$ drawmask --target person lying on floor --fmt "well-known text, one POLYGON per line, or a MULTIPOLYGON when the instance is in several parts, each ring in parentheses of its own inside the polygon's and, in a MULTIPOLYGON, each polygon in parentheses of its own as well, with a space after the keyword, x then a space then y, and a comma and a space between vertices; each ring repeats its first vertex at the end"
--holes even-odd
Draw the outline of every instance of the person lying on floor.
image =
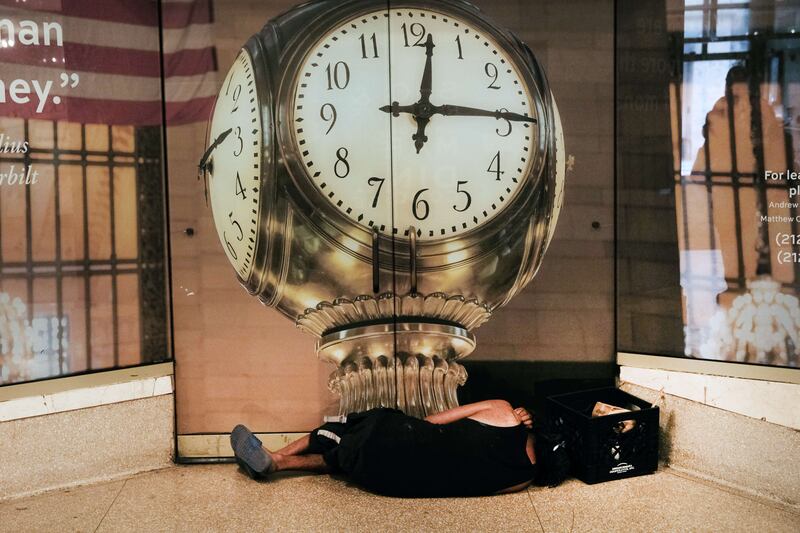
POLYGON ((477 496, 521 491, 535 481, 540 484, 556 485, 566 477, 568 466, 563 441, 546 433, 532 432, 533 420, 526 408, 515 408, 505 400, 488 400, 458 407, 429 416, 422 421, 394 409, 380 408, 342 417, 340 422, 328 422, 308 435, 276 452, 266 450, 259 439, 243 425, 236 426, 231 434, 231 444, 238 464, 254 479, 264 478, 276 471, 296 470, 325 474, 344 474, 347 478, 369 490, 383 495, 415 497, 477 496))

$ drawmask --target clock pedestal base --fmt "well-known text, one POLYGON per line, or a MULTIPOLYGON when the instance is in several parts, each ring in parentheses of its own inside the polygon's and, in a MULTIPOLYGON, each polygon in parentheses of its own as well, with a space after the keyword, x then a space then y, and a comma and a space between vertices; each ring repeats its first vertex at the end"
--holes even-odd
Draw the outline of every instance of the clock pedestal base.
POLYGON ((400 322, 353 327, 324 336, 317 344, 317 355, 339 366, 329 378, 329 389, 340 396, 339 414, 365 411, 377 407, 397 408, 412 416, 420 418, 458 406, 457 388, 466 382, 467 372, 457 360, 471 353, 475 346, 474 337, 462 328, 453 325, 418 322, 400 322))
POLYGON ((340 396, 339 414, 365 411, 377 407, 388 407, 400 409, 407 414, 420 418, 458 406, 457 388, 466 382, 467 372, 461 364, 453 360, 447 361, 437 356, 431 357, 420 354, 399 354, 395 357, 380 356, 372 358, 368 356, 346 363, 331 374, 329 381, 329 389, 340 396))

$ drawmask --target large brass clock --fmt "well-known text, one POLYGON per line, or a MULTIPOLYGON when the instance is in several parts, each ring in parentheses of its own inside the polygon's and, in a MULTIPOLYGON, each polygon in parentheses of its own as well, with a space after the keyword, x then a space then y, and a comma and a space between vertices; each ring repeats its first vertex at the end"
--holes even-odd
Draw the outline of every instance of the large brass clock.
POLYGON ((329 385, 341 398, 342 413, 387 405, 421 416, 457 405, 456 389, 467 377, 458 360, 475 349, 473 331, 533 279, 554 231, 564 191, 564 146, 558 110, 541 67, 525 44, 461 0, 387 2, 374 0, 322 0, 302 5, 269 23, 247 42, 224 80, 210 124, 208 147, 201 163, 207 181, 214 218, 222 247, 248 291, 295 321, 299 328, 317 336, 317 356, 337 365, 329 385))

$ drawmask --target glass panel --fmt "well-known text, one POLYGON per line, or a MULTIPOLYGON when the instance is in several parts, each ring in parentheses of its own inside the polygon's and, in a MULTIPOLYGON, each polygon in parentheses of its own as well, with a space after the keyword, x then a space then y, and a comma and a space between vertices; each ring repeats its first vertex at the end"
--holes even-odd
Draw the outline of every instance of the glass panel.
MULTIPOLYGON (((789 177, 798 163, 794 123, 798 107, 796 51, 800 40, 774 34, 792 30, 778 26, 787 22, 782 2, 760 3, 757 10, 724 2, 704 2, 702 9, 705 30, 701 39, 693 39, 694 54, 688 55, 684 47, 671 45, 696 34, 696 25, 686 18, 684 26, 655 36, 628 35, 618 53, 642 58, 653 54, 652 42, 662 42, 659 55, 674 66, 670 75, 656 80, 637 69, 624 71, 619 86, 630 87, 647 98, 669 89, 674 96, 658 110, 663 119, 669 116, 673 127, 656 123, 650 140, 671 138, 671 143, 659 142, 653 155, 681 162, 674 169, 674 195, 664 188, 664 170, 635 164, 636 152, 620 149, 621 166, 632 170, 618 175, 619 212, 623 214, 635 209, 644 196, 630 193, 664 193, 661 211, 638 211, 637 225, 646 224, 648 218, 663 220, 675 217, 676 239, 659 247, 658 260, 666 276, 660 279, 642 272, 619 277, 619 316, 629 318, 633 327, 620 325, 618 349, 626 351, 795 367, 799 365, 797 340, 800 331, 797 266, 797 180, 789 177), (637 304, 636 289, 643 286, 662 295, 671 335, 659 338, 646 332, 651 317, 637 304)), ((632 244, 631 218, 620 217, 619 261, 632 244)), ((697 13, 692 3, 670 2, 670 12, 654 9, 650 16, 673 19, 675 12, 697 13)), ((618 129, 618 144, 627 147, 638 132, 627 124, 618 129)), ((628 1, 617 9, 618 28, 629 26, 636 15, 624 9, 628 1)), ((654 236, 638 234, 640 251, 660 241, 654 236)))
POLYGON ((0 83, 0 306, 0 385, 170 359, 166 295, 163 180, 161 154, 161 90, 157 2, 149 1, 135 4, 116 3, 117 8, 97 19, 77 3, 9 3, 0 6, 0 59, 4 74, 0 83), (37 43, 30 31, 22 31, 22 21, 33 21, 37 26, 37 43))

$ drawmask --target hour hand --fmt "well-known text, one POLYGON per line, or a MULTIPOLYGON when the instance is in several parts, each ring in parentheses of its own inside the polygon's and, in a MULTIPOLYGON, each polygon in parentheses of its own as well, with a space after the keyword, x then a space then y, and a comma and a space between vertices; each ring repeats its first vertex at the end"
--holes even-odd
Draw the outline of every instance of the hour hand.
POLYGON ((500 110, 492 111, 462 106, 446 105, 437 107, 436 113, 445 116, 464 116, 487 117, 492 117, 501 120, 517 121, 522 122, 537 123, 536 119, 531 117, 516 113, 500 110))
POLYGON ((417 124, 417 133, 411 136, 415 143, 416 152, 419 154, 421 150, 424 146, 428 139, 425 133, 428 124, 430 119, 421 117, 415 117, 417 124))
POLYGON ((214 151, 227 137, 232 131, 232 129, 228 129, 220 134, 215 141, 211 144, 203 155, 198 165, 199 169, 201 173, 205 171, 207 167, 208 161, 214 151))
POLYGON ((392 105, 382 106, 379 110, 387 113, 391 113, 395 117, 399 117, 400 113, 404 113, 415 114, 415 105, 410 105, 402 106, 397 102, 393 102, 392 105))

